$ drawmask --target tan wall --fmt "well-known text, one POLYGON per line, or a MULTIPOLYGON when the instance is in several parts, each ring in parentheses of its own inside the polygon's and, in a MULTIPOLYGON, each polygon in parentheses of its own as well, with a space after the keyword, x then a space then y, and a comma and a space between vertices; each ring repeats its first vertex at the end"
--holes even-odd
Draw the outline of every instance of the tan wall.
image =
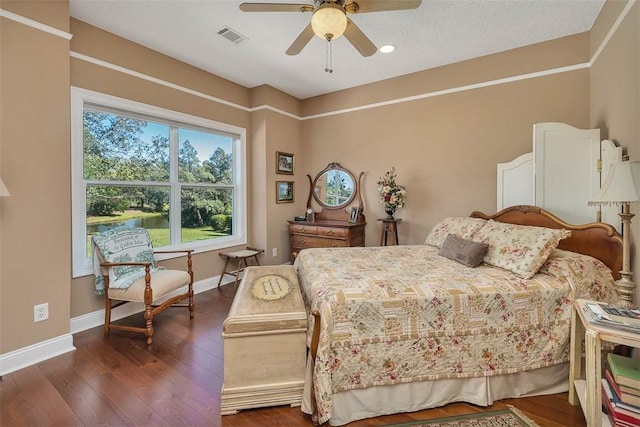
MULTIPOLYGON (((601 53, 594 62, 591 68, 591 125, 602 129, 602 137, 614 140, 629 156, 631 160, 640 160, 640 4, 636 1, 601 53)), ((592 51, 595 52, 622 10, 629 4, 625 1, 608 1, 594 26, 591 39, 592 51)), ((640 205, 636 204, 631 208, 631 212, 637 215, 634 219, 629 236, 632 243, 632 263, 631 268, 634 275, 633 280, 640 283, 640 256, 638 255, 637 244, 640 240, 640 205)), ((640 302, 640 289, 636 287, 635 302, 640 302)))
MULTIPOLYGON (((0 79, 0 175, 10 190, 11 197, 0 198, 0 251, 2 255, 0 269, 0 354, 68 333, 70 313, 71 245, 69 114, 69 40, 4 18, 0 18, 0 63, 2 67, 0 79), (34 305, 49 302, 49 321, 33 323, 34 305)), ((4 9, 52 26, 59 30, 68 31, 68 4, 64 2, 11 2, 3 1, 0 6, 4 9)))
POLYGON ((332 111, 365 105, 377 102, 389 101, 445 89, 459 88, 493 80, 525 75, 534 72, 539 72, 555 68, 577 64, 588 61, 589 39, 588 32, 576 35, 482 57, 374 83, 305 100, 303 106, 304 115, 309 116, 327 111, 332 111))
MULTIPOLYGON (((298 119, 265 109, 252 113, 252 143, 254 152, 252 165, 254 200, 252 220, 253 224, 253 240, 249 243, 265 250, 263 262, 270 264, 281 264, 289 261, 289 242, 287 220, 304 211, 308 185, 299 163, 304 156, 301 135, 302 123, 298 119), (294 203, 276 203, 275 181, 294 181, 294 203), (276 151, 294 154, 294 175, 285 175, 276 173, 276 151), (273 248, 277 249, 277 255, 273 256, 273 248)), ((301 107, 300 101, 270 87, 263 86, 252 90, 252 106, 266 105, 298 115, 301 107)))
MULTIPOLYGON (((539 122, 554 121, 567 123, 579 128, 589 127, 589 70, 584 69, 458 92, 304 121, 303 134, 307 169, 315 173, 334 160, 356 174, 364 170, 363 190, 367 220, 366 245, 379 244, 380 230, 377 220, 385 214, 378 200, 376 180, 394 165, 398 173, 398 181, 407 187, 406 205, 395 215, 403 220, 398 229, 401 244, 418 244, 423 242, 428 232, 438 219, 452 215, 467 215, 476 209, 491 213, 496 210, 496 165, 513 159, 532 150, 532 125, 539 122)), ((491 62, 484 58, 464 62, 469 73, 461 72, 457 64, 328 95, 329 100, 317 97, 304 104, 304 111, 317 113, 352 106, 353 94, 369 103, 378 101, 393 93, 413 96, 521 75, 540 70, 540 63, 549 69, 569 65, 566 58, 571 57, 574 65, 588 62, 588 36, 581 35, 491 56, 491 62), (531 69, 522 66, 532 63, 531 69)))

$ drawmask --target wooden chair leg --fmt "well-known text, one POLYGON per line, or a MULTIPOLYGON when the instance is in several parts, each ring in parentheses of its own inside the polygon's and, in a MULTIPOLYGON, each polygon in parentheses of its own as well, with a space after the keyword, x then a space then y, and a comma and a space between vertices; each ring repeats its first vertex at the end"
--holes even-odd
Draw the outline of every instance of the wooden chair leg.
POLYGON ((189 305, 190 319, 194 319, 194 296, 193 285, 191 282, 189 285, 189 305))
POLYGON ((146 341, 147 345, 151 345, 153 340, 153 334, 154 332, 152 322, 153 320, 152 307, 150 304, 146 304, 145 312, 144 316, 145 322, 145 334, 147 338, 146 341))
POLYGON ((189 295, 188 304, 190 315, 190 319, 194 319, 194 298, 193 281, 193 277, 192 260, 191 251, 187 255, 187 269, 190 279, 188 286, 188 291, 189 295))
POLYGON ((105 318, 103 331, 105 336, 109 335, 111 319, 111 301, 108 296, 108 292, 107 289, 104 290, 105 294, 105 318))

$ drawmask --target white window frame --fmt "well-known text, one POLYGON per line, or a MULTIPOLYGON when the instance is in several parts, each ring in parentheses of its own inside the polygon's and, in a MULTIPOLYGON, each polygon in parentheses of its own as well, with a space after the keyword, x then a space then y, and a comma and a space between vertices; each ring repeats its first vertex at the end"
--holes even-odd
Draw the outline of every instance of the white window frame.
MULTIPOLYGON (((218 238, 191 242, 166 247, 162 249, 194 249, 195 253, 217 250, 229 247, 247 244, 247 182, 246 159, 246 129, 239 127, 138 102, 76 87, 71 87, 71 170, 72 192, 72 244, 73 274, 74 278, 93 274, 92 261, 86 257, 87 250, 86 245, 87 238, 86 227, 86 184, 83 174, 84 155, 83 150, 83 112, 86 104, 95 105, 118 110, 180 125, 200 127, 212 131, 238 135, 233 144, 233 179, 234 185, 232 235, 218 238)), ((180 255, 161 254, 157 260, 173 258, 180 255)), ((180 233, 180 228, 170 229, 170 233, 180 233)))

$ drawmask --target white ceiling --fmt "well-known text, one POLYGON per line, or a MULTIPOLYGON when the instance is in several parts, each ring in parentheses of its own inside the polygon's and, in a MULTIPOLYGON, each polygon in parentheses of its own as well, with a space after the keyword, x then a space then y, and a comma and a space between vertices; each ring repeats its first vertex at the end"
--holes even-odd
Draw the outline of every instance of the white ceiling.
MULTIPOLYGON (((417 10, 350 14, 350 19, 379 47, 390 43, 399 46, 392 54, 377 53, 369 57, 363 57, 342 37, 333 41, 333 73, 325 73, 325 42, 316 36, 298 56, 288 56, 284 52, 310 21, 311 13, 246 13, 239 10, 239 0, 70 0, 71 16, 222 77, 250 88, 266 84, 302 99, 368 83, 590 30, 606 0, 424 0, 417 10), (248 39, 236 44, 217 34, 226 25, 248 39)), ((303 3, 312 4, 313 0, 247 0, 257 2, 303 3)), ((377 0, 355 0, 364 2, 377 0)))

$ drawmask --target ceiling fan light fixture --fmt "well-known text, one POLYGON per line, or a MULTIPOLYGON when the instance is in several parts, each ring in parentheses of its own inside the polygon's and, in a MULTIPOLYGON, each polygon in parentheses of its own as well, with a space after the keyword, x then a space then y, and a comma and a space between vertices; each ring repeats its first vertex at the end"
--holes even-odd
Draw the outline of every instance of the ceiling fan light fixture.
POLYGON ((344 9, 340 6, 334 3, 324 3, 314 11, 311 21, 311 25, 314 32, 318 37, 326 40, 330 40, 338 38, 345 32, 347 25, 347 18, 344 9))
POLYGON ((387 44, 380 47, 379 51, 382 53, 390 53, 396 50, 397 47, 395 45, 391 44, 387 44))

